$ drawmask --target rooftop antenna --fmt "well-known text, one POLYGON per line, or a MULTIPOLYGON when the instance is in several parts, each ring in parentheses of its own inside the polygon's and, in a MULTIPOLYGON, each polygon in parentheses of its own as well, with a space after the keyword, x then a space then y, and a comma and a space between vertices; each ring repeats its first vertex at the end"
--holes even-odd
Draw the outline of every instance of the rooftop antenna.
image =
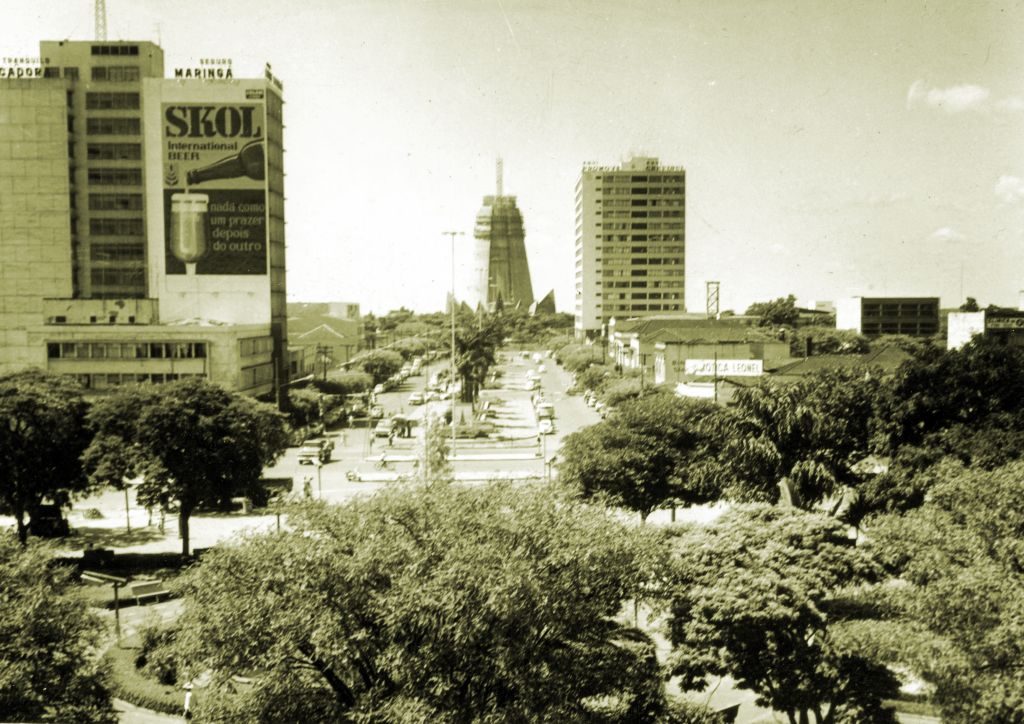
POLYGON ((503 196, 503 160, 499 157, 497 159, 496 166, 497 196, 499 197, 503 196))
POLYGON ((107 21, 105 5, 105 0, 95 0, 94 12, 95 14, 95 36, 97 41, 107 41, 107 21))

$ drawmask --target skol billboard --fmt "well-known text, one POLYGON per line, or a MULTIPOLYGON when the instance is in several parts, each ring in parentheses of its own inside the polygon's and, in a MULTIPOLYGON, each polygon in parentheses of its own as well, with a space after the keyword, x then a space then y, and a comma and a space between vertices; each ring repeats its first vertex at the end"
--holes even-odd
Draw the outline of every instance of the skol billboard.
POLYGON ((166 269, 167 274, 201 274, 263 275, 267 273, 265 116, 263 102, 246 103, 166 103, 162 105, 162 124, 166 269))

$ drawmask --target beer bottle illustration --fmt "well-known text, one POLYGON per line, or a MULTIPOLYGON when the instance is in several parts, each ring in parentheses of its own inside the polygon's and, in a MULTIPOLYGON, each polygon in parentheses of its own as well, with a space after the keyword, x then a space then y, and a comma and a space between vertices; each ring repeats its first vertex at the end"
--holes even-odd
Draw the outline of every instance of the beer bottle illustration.
POLYGON ((187 187, 214 180, 239 178, 244 176, 254 180, 264 180, 265 176, 263 139, 257 139, 243 146, 237 154, 223 158, 202 168, 188 171, 186 178, 187 187))

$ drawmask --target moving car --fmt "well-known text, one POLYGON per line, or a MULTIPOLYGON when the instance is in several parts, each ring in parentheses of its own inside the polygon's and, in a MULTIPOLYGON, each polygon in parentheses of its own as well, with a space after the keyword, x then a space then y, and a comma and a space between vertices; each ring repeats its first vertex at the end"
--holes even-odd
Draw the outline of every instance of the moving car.
POLYGON ((393 431, 393 421, 390 419, 381 419, 376 425, 373 432, 375 437, 389 437, 393 431))
POLYGON ((426 400, 424 394, 421 392, 414 392, 409 395, 408 402, 411 405, 420 405, 424 404, 426 400))
POLYGON ((552 419, 541 419, 538 424, 538 429, 539 433, 545 435, 554 433, 554 425, 552 419))
POLYGON ((329 440, 323 439, 307 441, 301 446, 298 455, 298 460, 299 464, 313 464, 318 461, 322 464, 331 461, 334 444, 329 440))
POLYGON ((536 413, 539 420, 549 419, 548 420, 555 418, 554 407, 552 403, 543 402, 537 405, 536 413))

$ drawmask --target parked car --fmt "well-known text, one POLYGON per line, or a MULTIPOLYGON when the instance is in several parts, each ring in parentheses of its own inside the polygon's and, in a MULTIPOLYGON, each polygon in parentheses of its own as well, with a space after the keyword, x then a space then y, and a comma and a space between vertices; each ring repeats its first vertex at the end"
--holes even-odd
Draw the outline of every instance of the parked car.
POLYGON ((411 405, 420 405, 424 404, 426 400, 424 394, 421 392, 414 392, 409 395, 408 402, 411 405))
POLYGON ((539 433, 545 435, 552 434, 554 431, 554 425, 552 419, 541 419, 538 424, 538 429, 539 433))
POLYGON ((378 405, 374 405, 370 410, 370 419, 379 419, 384 417, 384 410, 382 406, 378 405))

